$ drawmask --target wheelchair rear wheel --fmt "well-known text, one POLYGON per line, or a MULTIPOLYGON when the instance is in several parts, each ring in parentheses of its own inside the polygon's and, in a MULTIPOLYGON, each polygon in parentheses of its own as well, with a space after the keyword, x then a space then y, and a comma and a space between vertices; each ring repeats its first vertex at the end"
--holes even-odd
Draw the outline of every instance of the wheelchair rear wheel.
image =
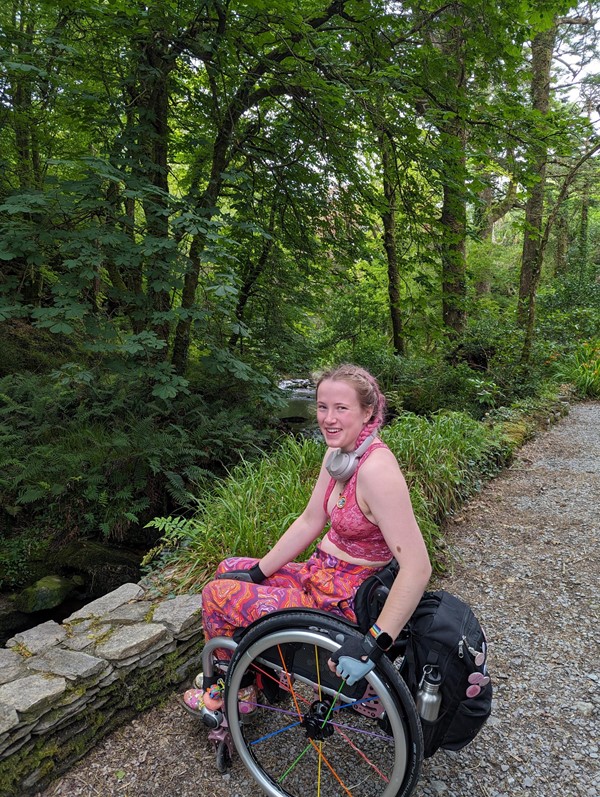
POLYGON ((417 783, 422 759, 422 738, 421 725, 410 693, 390 661, 385 657, 367 677, 351 687, 328 669, 327 660, 348 635, 360 636, 358 629, 351 624, 320 612, 289 610, 275 613, 257 622, 246 632, 234 653, 227 673, 225 695, 228 723, 236 750, 256 782, 270 797, 336 797, 343 794, 352 797, 408 797, 417 783), (237 693, 246 674, 254 674, 260 695, 250 717, 239 712, 237 693))

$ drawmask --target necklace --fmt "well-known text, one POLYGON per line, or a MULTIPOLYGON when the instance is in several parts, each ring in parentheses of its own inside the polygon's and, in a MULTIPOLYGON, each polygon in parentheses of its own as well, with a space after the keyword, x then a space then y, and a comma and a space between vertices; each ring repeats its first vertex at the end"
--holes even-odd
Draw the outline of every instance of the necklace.
POLYGON ((337 502, 337 507, 341 509, 345 506, 346 500, 346 498, 341 492, 337 502))

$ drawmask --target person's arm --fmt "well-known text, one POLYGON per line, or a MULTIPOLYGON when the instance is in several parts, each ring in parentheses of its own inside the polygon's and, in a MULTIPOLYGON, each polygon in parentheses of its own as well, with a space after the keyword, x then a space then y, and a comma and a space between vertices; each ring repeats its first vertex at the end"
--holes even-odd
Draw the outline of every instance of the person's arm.
POLYGON ((419 602, 431 576, 432 569, 425 543, 415 517, 405 479, 393 454, 389 451, 380 448, 367 460, 359 475, 361 479, 360 491, 363 502, 367 504, 370 516, 379 528, 399 566, 399 571, 382 610, 376 622, 380 629, 395 639, 409 620, 419 602))
POLYGON ((379 449, 364 464, 359 474, 361 505, 366 505, 368 517, 378 525, 391 552, 399 563, 399 572, 376 622, 362 639, 348 638, 329 661, 330 670, 335 671, 351 685, 367 674, 374 666, 404 627, 418 604, 431 575, 431 566, 426 547, 414 515, 407 486, 396 460, 389 450, 379 449))
MULTIPOLYGON (((327 517, 323 504, 330 477, 323 464, 321 468, 319 476, 306 507, 302 513, 288 528, 269 552, 258 563, 261 571, 267 577, 273 574, 286 564, 292 561, 313 542, 322 533, 327 521, 327 517)), ((284 495, 281 501, 285 501, 284 495)))

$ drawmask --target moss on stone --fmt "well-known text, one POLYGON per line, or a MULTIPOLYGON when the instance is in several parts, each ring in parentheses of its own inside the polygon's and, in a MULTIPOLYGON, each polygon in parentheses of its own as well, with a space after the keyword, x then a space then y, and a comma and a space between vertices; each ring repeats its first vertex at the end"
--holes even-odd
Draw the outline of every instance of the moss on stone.
POLYGON ((119 707, 118 710, 107 713, 105 706, 96 710, 92 708, 84 712, 75 720, 76 730, 70 725, 51 736, 41 737, 27 743, 15 753, 3 760, 0 769, 0 797, 21 797, 23 793, 23 784, 27 781, 38 789, 43 787, 53 778, 65 771, 97 744, 101 739, 113 730, 132 718, 137 713, 133 707, 119 707))
MULTIPOLYGON (((182 682, 182 673, 190 659, 195 657, 202 642, 199 637, 183 641, 173 650, 146 667, 115 669, 117 679, 103 687, 92 697, 88 705, 82 705, 79 711, 71 716, 65 716, 61 725, 61 714, 69 702, 85 698, 87 690, 93 686, 93 682, 69 685, 67 694, 44 715, 44 722, 57 721, 57 726, 48 728, 45 733, 31 738, 19 749, 0 763, 0 797, 18 797, 31 790, 41 790, 53 779, 65 772, 110 732, 151 707, 162 703, 172 695, 174 686, 182 682)), ((114 629, 107 629, 101 619, 91 623, 86 633, 102 631, 98 636, 102 639, 108 638, 114 629)), ((15 650, 27 659, 31 654, 23 644, 15 650)), ((74 622, 72 630, 80 623, 74 622)))
POLYGON ((34 653, 28 649, 26 645, 20 642, 13 644, 10 649, 26 659, 34 656, 34 653))
POLYGON ((108 640, 114 633, 116 629, 115 625, 105 630, 101 633, 95 633, 92 627, 86 635, 97 645, 101 644, 108 640))
POLYGON ((2 761, 0 769, 0 797, 19 797, 22 793, 21 782, 34 772, 43 770, 46 775, 51 771, 48 761, 52 762, 53 756, 58 754, 57 744, 52 740, 41 738, 26 743, 17 751, 2 761))

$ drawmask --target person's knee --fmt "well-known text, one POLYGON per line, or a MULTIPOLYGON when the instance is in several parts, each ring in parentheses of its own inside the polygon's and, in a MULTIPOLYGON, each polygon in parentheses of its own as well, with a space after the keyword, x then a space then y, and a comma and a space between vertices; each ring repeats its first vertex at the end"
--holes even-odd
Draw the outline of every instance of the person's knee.
POLYGON ((257 560, 244 557, 229 557, 219 563, 215 573, 215 577, 233 570, 240 569, 249 569, 257 560))
POLYGON ((215 572, 215 577, 231 569, 229 563, 232 559, 225 559, 219 563, 215 572))

